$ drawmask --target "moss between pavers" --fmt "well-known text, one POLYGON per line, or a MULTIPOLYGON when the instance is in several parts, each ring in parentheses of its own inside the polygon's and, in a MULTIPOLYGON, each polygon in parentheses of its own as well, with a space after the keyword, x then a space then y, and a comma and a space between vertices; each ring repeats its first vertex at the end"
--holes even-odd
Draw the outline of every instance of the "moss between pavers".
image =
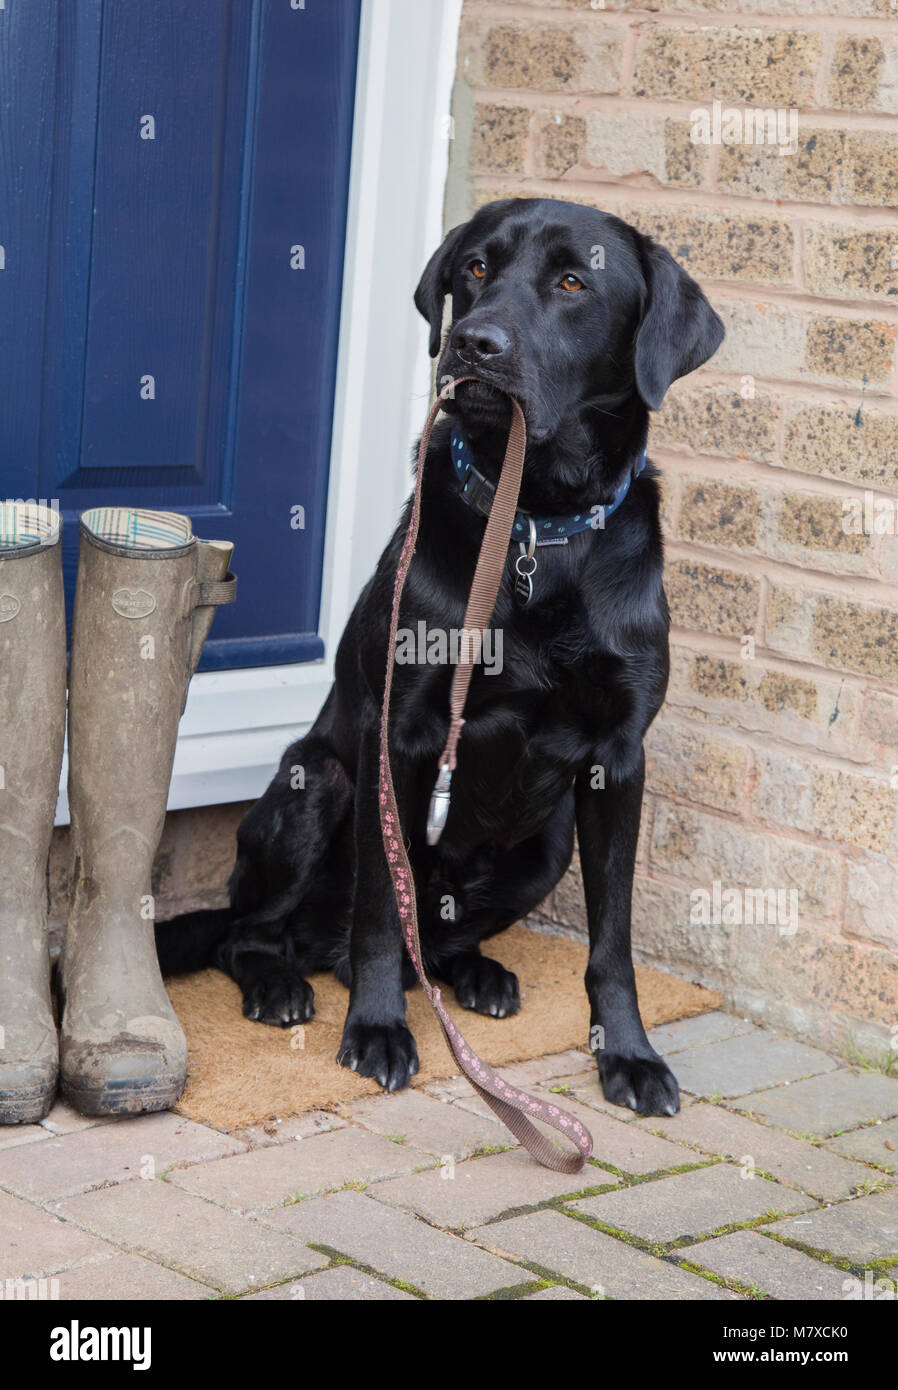
POLYGON ((308 1243, 308 1248, 326 1256, 331 1261, 327 1268, 332 1268, 343 1265, 348 1265, 371 1277, 422 1300, 429 1301, 429 1295, 410 1282, 388 1276, 368 1265, 346 1255, 332 1247, 315 1243, 308 1243))
POLYGON ((631 1187, 661 1180, 671 1175, 677 1175, 716 1166, 725 1160, 712 1156, 707 1156, 703 1161, 676 1165, 668 1168, 656 1170, 648 1174, 636 1175, 622 1175, 627 1179, 626 1185, 631 1187))
MULTIPOLYGON (((554 1286, 566 1287, 593 1301, 608 1301, 604 1296, 597 1294, 594 1290, 587 1286, 540 1265, 534 1262, 516 1259, 510 1261, 518 1264, 522 1268, 537 1275, 539 1287, 554 1286)), ((475 1301, 488 1301, 496 1295, 486 1295, 475 1301)), ((530 1286, 520 1285, 519 1287, 531 1287, 531 1291, 537 1291, 530 1286)), ((502 1258, 510 1259, 507 1255, 502 1258)))
MULTIPOLYGON (((779 1213, 772 1208, 760 1216, 744 1222, 734 1222, 723 1225, 708 1232, 685 1234, 669 1242, 652 1242, 633 1233, 616 1228, 584 1212, 572 1211, 558 1205, 557 1208, 566 1215, 604 1234, 608 1235, 657 1258, 679 1263, 673 1258, 678 1249, 703 1243, 714 1238, 764 1226, 768 1223, 786 1219, 792 1213, 779 1213)), ((705 1272, 707 1278, 718 1278, 709 1272, 705 1272)))
MULTIPOLYGON (((711 1166, 715 1162, 734 1163, 738 1161, 731 1155, 718 1153, 714 1154, 704 1150, 696 1143, 678 1139, 676 1143, 712 1162, 706 1164, 698 1163, 692 1167, 711 1166)), ((804 1195, 810 1195, 802 1188, 797 1188, 783 1179, 777 1178, 771 1173, 765 1170, 755 1167, 753 1171, 754 1175, 793 1190, 798 1191, 804 1195)), ((685 1165, 679 1168, 667 1170, 658 1170, 658 1174, 647 1175, 653 1177, 669 1172, 690 1171, 689 1167, 685 1165)), ((661 1131, 647 1131, 658 1137, 663 1139, 667 1137, 661 1131)), ((815 1200, 824 1200, 816 1197, 815 1200)))
MULTIPOLYGON (((778 1132, 810 1145, 823 1153, 834 1152, 825 1147, 830 1140, 848 1134, 857 1133, 875 1127, 876 1121, 862 1121, 854 1125, 850 1125, 823 1135, 788 1129, 780 1125, 773 1125, 759 1119, 756 1113, 739 1109, 732 1104, 726 1108, 729 1112, 752 1121, 774 1132, 778 1132)), ((870 1160, 854 1159, 852 1161, 861 1166, 884 1172, 888 1176, 892 1176, 887 1169, 882 1169, 870 1160)), ((775 1179, 785 1186, 790 1186, 781 1179, 775 1179)), ((839 1158, 846 1156, 838 1153, 839 1158)))
MULTIPOLYGON (((671 1174, 692 1171, 697 1168, 715 1166, 717 1160, 702 1163, 682 1165, 673 1169, 659 1170, 652 1174, 635 1176, 626 1174, 610 1165, 602 1165, 592 1159, 589 1163, 601 1171, 607 1171, 621 1180, 612 1184, 601 1184, 584 1187, 578 1190, 553 1196, 534 1203, 508 1208, 497 1214, 477 1222, 478 1226, 485 1227, 513 1218, 533 1214, 542 1210, 557 1210, 564 1215, 580 1217, 581 1213, 570 1212, 564 1204, 607 1193, 622 1191, 625 1187, 638 1185, 644 1182, 662 1178, 671 1174)), ((464 1237, 468 1228, 436 1227, 464 1237)), ((611 1234, 620 1234, 612 1229, 611 1234)))
POLYGON ((880 1274, 887 1273, 896 1266, 896 1256, 883 1257, 864 1263, 853 1262, 847 1257, 842 1257, 806 1244, 792 1237, 787 1237, 781 1233, 767 1232, 770 1239, 794 1249, 818 1262, 862 1278, 865 1272, 880 1274))
POLYGON ((678 1267, 693 1274, 701 1276, 723 1287, 744 1297, 757 1301, 771 1300, 771 1296, 766 1294, 756 1284, 746 1284, 731 1276, 722 1276, 691 1261, 684 1260, 677 1262, 678 1267))
POLYGON ((524 1298, 545 1288, 555 1286, 545 1280, 538 1280, 523 1283, 494 1291, 489 1294, 479 1296, 470 1301, 515 1301, 524 1298))
MULTIPOLYGON (((676 1243, 669 1246, 648 1241, 629 1232, 621 1231, 583 1213, 571 1211, 556 1205, 556 1209, 563 1214, 640 1251, 656 1258, 677 1268, 685 1268, 690 1272, 711 1282, 728 1288, 732 1285, 720 1276, 699 1266, 692 1266, 689 1262, 677 1260, 672 1253, 676 1247, 676 1243)), ((696 1240, 684 1238, 679 1244, 694 1244, 696 1240)), ((723 1230, 714 1234, 729 1233, 723 1230)))
MULTIPOLYGON (((681 1248, 698 1245, 715 1238, 762 1227, 789 1216, 773 1209, 751 1220, 726 1224, 709 1232, 684 1235, 669 1243, 651 1242, 630 1232, 620 1230, 584 1213, 571 1210, 566 1204, 597 1195, 660 1180, 671 1175, 715 1166, 727 1160, 725 1156, 707 1156, 707 1161, 685 1164, 643 1175, 631 1175, 592 1158, 588 1164, 599 1172, 611 1172, 619 1181, 614 1184, 597 1184, 528 1205, 509 1208, 479 1224, 487 1226, 542 1210, 554 1210, 616 1240, 752 1300, 769 1301, 771 1297, 757 1286, 719 1275, 690 1260, 678 1260, 675 1253, 681 1248)), ((545 1287, 563 1286, 594 1301, 601 1296, 586 1286, 535 1263, 506 1256, 509 1261, 535 1275, 537 1279, 495 1291, 471 1301, 514 1301, 527 1297, 545 1287)), ((836 1267, 862 1279, 864 1272, 883 1273, 895 1266, 895 1256, 860 1264, 823 1252, 779 1233, 765 1232, 771 1240, 793 1248, 819 1262, 836 1267)), ((424 1300, 433 1297, 405 1281, 388 1278, 379 1271, 326 1246, 313 1244, 309 1248, 327 1256, 332 1265, 348 1264, 373 1277, 424 1300)), ((367 1184, 348 1180, 341 1189, 364 1190, 367 1184)), ((464 1238, 466 1229, 433 1227, 464 1238)), ((489 1152, 502 1152, 514 1147, 510 1146, 483 1146, 489 1152)), ((771 1181, 779 1181, 764 1173, 759 1174, 771 1181)), ((306 1199, 298 1193, 297 1201, 306 1199)))
MULTIPOLYGON (((327 1257, 331 1263, 326 1268, 348 1265, 371 1277, 424 1301, 439 1301, 410 1282, 397 1278, 388 1277, 380 1271, 329 1246, 312 1243, 309 1248, 327 1257)), ((539 1279, 529 1280, 480 1296, 470 1301, 514 1301, 528 1296, 544 1288, 564 1285, 578 1292, 585 1292, 587 1297, 594 1297, 586 1289, 548 1270, 539 1269, 539 1279)), ((522 1262, 521 1268, 530 1271, 539 1268, 522 1262)), ((296 1282, 295 1279, 280 1281, 284 1283, 296 1282)))
MULTIPOLYGON (((717 1160, 692 1164, 685 1164, 671 1169, 659 1170, 649 1175, 629 1175, 611 1165, 601 1164, 598 1160, 589 1159, 589 1165, 613 1175, 620 1180, 612 1184, 601 1184, 586 1186, 580 1189, 541 1200, 537 1202, 508 1208, 497 1214, 479 1221, 477 1226, 488 1226, 513 1218, 532 1214, 541 1210, 554 1209, 571 1216, 564 1204, 611 1192, 618 1192, 629 1186, 635 1186, 644 1182, 662 1178, 669 1175, 692 1171, 698 1168, 715 1166, 717 1160)), ((436 1227, 463 1236, 468 1228, 464 1227, 436 1227)))
POLYGON ((285 1198, 281 1206, 286 1207, 308 1201, 315 1197, 331 1195, 341 1191, 350 1190, 364 1192, 370 1183, 366 1180, 357 1180, 349 1179, 340 1184, 324 1188, 312 1194, 297 1191, 293 1198, 285 1198))
MULTIPOLYGON (((854 1163, 872 1170, 871 1177, 849 1190, 851 1196, 866 1195, 895 1185, 894 1179, 898 1177, 898 1172, 868 1160, 854 1159, 854 1163), (877 1181, 881 1174, 887 1181, 877 1181)), ((808 1188, 799 1186, 766 1170, 755 1168, 754 1174, 788 1189, 830 1204, 833 1200, 826 1197, 820 1192, 815 1192, 808 1188)), ((827 1148, 822 1137, 782 1130, 780 1132, 808 1143, 822 1154, 828 1155, 834 1152, 827 1148)), ((724 1162, 735 1162, 734 1156, 724 1154, 710 1155, 694 1142, 678 1139, 677 1143, 693 1152, 724 1162)), ((748 1112, 738 1112, 741 1116, 751 1119, 761 1127, 775 1130, 779 1127, 764 1125, 748 1112)), ((659 1138, 668 1138, 660 1131, 647 1131, 659 1138)), ((827 1139, 835 1138, 838 1134, 832 1134, 827 1139)), ((853 1132, 849 1130, 836 1133, 853 1132)))
POLYGON ((685 1246, 700 1244, 713 1238, 732 1234, 738 1231, 755 1229, 768 1223, 786 1219, 795 1213, 780 1213, 768 1208, 768 1211, 757 1217, 745 1222, 732 1222, 710 1232, 679 1237, 666 1246, 667 1250, 674 1251, 685 1246))

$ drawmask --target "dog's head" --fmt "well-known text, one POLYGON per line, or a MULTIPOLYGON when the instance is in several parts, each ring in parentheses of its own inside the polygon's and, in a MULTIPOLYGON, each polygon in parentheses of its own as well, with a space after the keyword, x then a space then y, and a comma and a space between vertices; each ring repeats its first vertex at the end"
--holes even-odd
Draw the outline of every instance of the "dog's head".
POLYGON ((533 442, 551 441, 565 421, 614 400, 634 399, 657 411, 670 384, 711 358, 724 337, 723 325, 698 286, 665 249, 614 216, 581 205, 542 199, 507 199, 483 206, 469 221, 452 230, 427 265, 415 293, 415 304, 430 326, 430 355, 440 352, 444 297, 452 295, 452 323, 438 368, 438 386, 462 375, 477 379, 458 388, 452 408, 471 426, 507 426, 510 408, 503 392, 518 398, 533 442))

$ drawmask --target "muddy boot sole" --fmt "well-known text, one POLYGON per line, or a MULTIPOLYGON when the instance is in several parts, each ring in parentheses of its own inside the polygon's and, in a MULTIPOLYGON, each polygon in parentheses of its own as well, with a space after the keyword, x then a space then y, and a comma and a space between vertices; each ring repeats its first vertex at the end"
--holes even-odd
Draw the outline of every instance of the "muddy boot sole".
POLYGON ((0 1126, 24 1125, 37 1123, 49 1113, 57 1093, 57 1081, 55 1077, 49 1080, 36 1080, 32 1083, 27 1082, 12 1084, 0 1074, 0 1126))
POLYGON ((64 1077, 60 1081, 60 1095, 81 1114, 92 1118, 128 1114, 150 1113, 167 1110, 174 1106, 183 1092, 186 1082, 183 1076, 146 1079, 124 1079, 95 1084, 81 1085, 64 1077))

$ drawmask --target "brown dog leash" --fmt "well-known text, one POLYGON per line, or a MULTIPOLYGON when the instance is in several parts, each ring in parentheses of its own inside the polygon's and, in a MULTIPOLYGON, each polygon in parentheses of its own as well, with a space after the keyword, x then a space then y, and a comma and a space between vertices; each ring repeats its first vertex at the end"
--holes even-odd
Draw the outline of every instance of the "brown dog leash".
MULTIPOLYGON (((465 1076, 499 1118, 542 1165, 562 1172, 577 1173, 592 1151, 592 1138, 583 1125, 561 1108, 508 1084, 469 1047, 442 1004, 440 990, 431 985, 424 972, 418 927, 414 879, 399 816, 388 752, 388 722, 400 604, 419 529, 423 474, 431 430, 444 401, 457 384, 473 378, 462 377, 443 388, 430 411, 420 441, 416 484, 411 514, 396 573, 391 620, 380 741, 380 811, 383 840, 406 945, 422 987, 438 1017, 449 1049, 465 1076), (560 1148, 534 1126, 534 1118, 562 1133, 577 1145, 576 1153, 560 1148)), ((481 641, 491 619, 506 560, 522 475, 526 441, 525 419, 518 402, 511 397, 512 421, 505 457, 475 570, 464 622, 468 640, 462 643, 463 654, 453 675, 449 735, 439 765, 439 774, 428 819, 428 843, 436 843, 446 819, 466 696, 473 671, 471 634, 479 632, 481 641)))

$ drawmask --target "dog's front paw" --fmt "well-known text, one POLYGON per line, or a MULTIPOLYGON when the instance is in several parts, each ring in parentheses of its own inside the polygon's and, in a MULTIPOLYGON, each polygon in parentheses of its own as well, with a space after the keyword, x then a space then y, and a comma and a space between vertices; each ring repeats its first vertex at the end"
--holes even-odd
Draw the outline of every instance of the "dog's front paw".
POLYGON ((498 962, 476 953, 453 962, 452 981, 457 1000, 465 1008, 498 1018, 502 1018, 518 1013, 520 1006, 520 992, 517 977, 498 962))
POLYGON ((244 986, 243 1015, 250 1020, 284 1028, 308 1021, 314 1013, 314 992, 311 985, 301 976, 287 970, 279 970, 259 977, 244 986))
POLYGON ((359 1023, 347 1020, 337 1058, 339 1064, 366 1076, 376 1079, 383 1088, 390 1092, 403 1089, 409 1085, 411 1078, 420 1069, 415 1039, 403 1021, 387 1025, 359 1023))
POLYGON ((598 1067, 605 1099, 611 1103, 627 1107, 642 1115, 674 1115, 680 1108, 679 1090, 677 1080, 668 1066, 656 1053, 649 1056, 633 1056, 603 1051, 598 1056, 598 1067))

